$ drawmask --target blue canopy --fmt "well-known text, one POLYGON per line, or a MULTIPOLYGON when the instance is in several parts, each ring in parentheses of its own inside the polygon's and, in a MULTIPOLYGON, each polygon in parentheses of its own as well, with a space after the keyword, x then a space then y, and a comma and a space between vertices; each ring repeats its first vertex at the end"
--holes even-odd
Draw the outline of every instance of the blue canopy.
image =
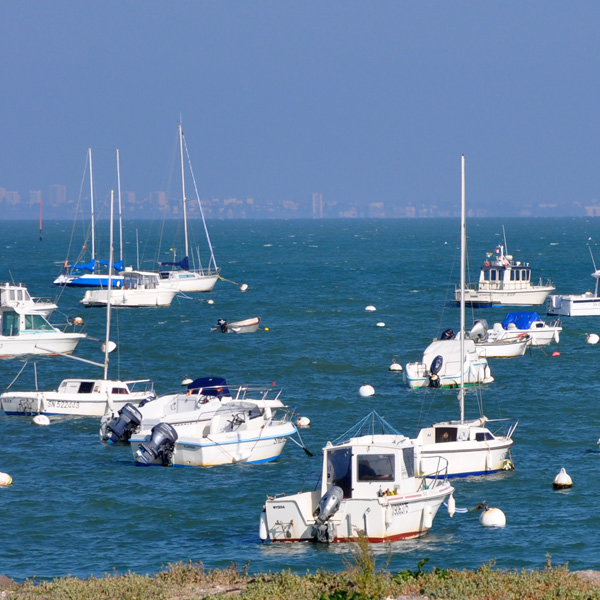
POLYGON ((215 377, 204 377, 202 378, 198 378, 193 381, 187 386, 189 391, 192 393, 197 393, 208 396, 215 396, 220 399, 224 396, 228 396, 230 395, 225 378, 215 377))
POLYGON ((88 263, 80 265, 71 265, 71 268, 77 270, 87 270, 91 272, 94 272, 95 268, 95 259, 93 259, 88 263))
POLYGON ((176 262, 160 262, 159 264, 162 266, 170 266, 181 267, 181 269, 188 271, 189 269, 189 260, 187 256, 180 261, 176 262))
POLYGON ((509 324, 513 322, 518 329, 526 330, 531 328, 534 322, 540 320, 539 315, 535 312, 516 312, 512 313, 509 313, 502 323, 502 328, 507 329, 509 324))
MULTIPOLYGON (((124 267, 123 265, 123 261, 122 260, 117 263, 113 263, 113 268, 117 271, 122 271, 124 267)), ((98 263, 105 266, 109 267, 109 261, 99 260, 98 263)))

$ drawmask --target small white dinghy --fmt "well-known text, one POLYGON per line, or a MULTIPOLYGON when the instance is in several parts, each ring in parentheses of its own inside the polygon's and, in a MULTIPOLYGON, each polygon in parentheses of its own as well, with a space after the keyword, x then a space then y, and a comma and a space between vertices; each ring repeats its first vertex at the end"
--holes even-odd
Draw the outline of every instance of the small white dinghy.
POLYGON ((244 320, 229 323, 224 319, 219 319, 216 326, 211 327, 212 331, 224 333, 250 333, 255 332, 259 329, 260 321, 260 317, 255 317, 244 320))

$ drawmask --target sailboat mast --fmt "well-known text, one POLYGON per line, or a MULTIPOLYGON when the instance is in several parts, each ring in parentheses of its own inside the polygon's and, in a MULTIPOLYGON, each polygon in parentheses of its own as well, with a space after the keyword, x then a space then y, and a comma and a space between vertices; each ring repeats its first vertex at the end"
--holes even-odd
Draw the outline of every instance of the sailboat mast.
POLYGON ((117 168, 118 200, 119 222, 119 245, 120 253, 119 257, 121 263, 123 260, 123 245, 122 222, 122 213, 121 190, 120 165, 120 158, 119 149, 116 150, 117 164, 117 168))
POLYGON ((460 247, 460 326, 461 335, 460 338, 461 369, 459 399, 460 407, 460 422, 464 424, 464 378, 465 358, 464 354, 465 322, 465 285, 466 229, 466 224, 465 179, 465 157, 463 153, 461 156, 461 224, 460 247))
POLYGON ((189 257, 188 242, 187 215, 187 207, 185 185, 185 176, 183 146, 183 137, 182 126, 180 122, 179 127, 180 157, 181 157, 181 171, 182 191, 183 209, 184 225, 185 247, 185 256, 189 257))
POLYGON ((93 184, 92 157, 92 151, 90 147, 88 150, 89 157, 90 175, 90 191, 91 213, 91 245, 92 243, 91 256, 92 260, 96 259, 95 258, 95 224, 94 207, 93 184))
POLYGON ((106 328, 106 334, 104 348, 104 380, 108 379, 109 354, 111 307, 111 293, 114 255, 113 244, 113 220, 114 190, 111 190, 110 217, 109 257, 108 279, 107 290, 107 305, 106 328))

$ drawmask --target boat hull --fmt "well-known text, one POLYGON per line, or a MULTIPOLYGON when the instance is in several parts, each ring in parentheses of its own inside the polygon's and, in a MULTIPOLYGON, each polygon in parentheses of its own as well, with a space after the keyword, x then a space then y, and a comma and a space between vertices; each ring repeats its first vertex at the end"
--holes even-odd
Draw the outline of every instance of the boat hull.
POLYGON ((165 281, 174 286, 181 292, 212 292, 219 277, 217 273, 208 274, 204 274, 192 271, 164 271, 160 273, 161 281, 165 281))
MULTIPOLYGON (((61 274, 54 280, 53 284, 59 286, 84 288, 88 287, 95 288, 107 288, 109 279, 107 275, 85 274, 79 276, 73 275, 67 275, 61 274)), ((120 288, 123 284, 123 277, 114 275, 111 279, 112 280, 111 285, 114 288, 120 288)))
POLYGON ((38 355, 55 356, 62 354, 71 354, 75 349, 80 340, 87 336, 81 333, 71 333, 56 331, 58 332, 46 332, 38 334, 34 333, 30 334, 22 334, 15 336, 0 336, 0 358, 12 358, 16 356, 38 355))
POLYGON ((559 316, 596 316, 600 315, 600 298, 586 293, 581 295, 553 295, 547 298, 546 309, 548 315, 559 316))
MULTIPOLYGON (((495 306, 534 306, 544 304, 548 295, 555 290, 555 286, 532 286, 534 289, 494 290, 488 290, 480 288, 476 290, 468 288, 465 289, 465 305, 484 307, 495 306)), ((457 290, 455 296, 455 302, 460 303, 460 290, 457 290)))
MULTIPOLYGON (((111 307, 119 308, 122 307, 150 307, 169 306, 178 291, 169 289, 162 290, 130 289, 132 290, 119 289, 117 290, 111 290, 110 301, 111 307)), ((87 307, 106 307, 108 302, 108 290, 88 290, 81 302, 87 307)))

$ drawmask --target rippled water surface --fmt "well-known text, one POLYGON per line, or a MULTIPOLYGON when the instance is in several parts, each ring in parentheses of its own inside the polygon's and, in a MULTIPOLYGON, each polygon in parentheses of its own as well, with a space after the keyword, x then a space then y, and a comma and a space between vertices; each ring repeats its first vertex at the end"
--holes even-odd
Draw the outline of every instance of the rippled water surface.
MULTIPOLYGON (((208 222, 223 277, 212 294, 175 299, 170 308, 113 310, 113 335, 120 348, 110 367, 113 378, 152 378, 159 393, 177 389, 184 376, 225 376, 230 383, 275 384, 283 388, 282 400, 313 421, 302 437, 315 456, 311 458, 290 442, 278 462, 265 465, 231 465, 206 469, 136 468, 127 447, 104 447, 98 440, 96 419, 54 419, 49 427, 34 427, 28 418, 0 416, 0 470, 12 474, 14 485, 0 490, 0 509, 4 533, 0 551, 0 572, 14 578, 99 575, 114 571, 154 572, 175 561, 202 561, 208 568, 250 563, 249 570, 343 568, 344 545, 329 547, 307 544, 262 544, 258 536, 258 520, 265 495, 313 488, 320 472, 321 448, 374 408, 407 436, 415 436, 420 426, 459 416, 455 391, 406 390, 401 375, 387 370, 393 359, 400 363, 419 359, 426 345, 448 327, 459 329, 458 309, 448 303, 458 278, 458 220, 386 221, 312 221, 208 222), (237 320, 261 315, 263 329, 250 335, 220 335, 209 330, 219 317, 237 320), (377 390, 374 398, 361 398, 357 391, 365 380, 377 390), (238 290, 241 283, 248 283, 248 292, 238 290), (372 303, 377 312, 363 310, 372 303)), ((510 360, 490 359, 495 382, 482 390, 486 416, 518 418, 513 455, 516 472, 455 482, 457 506, 472 508, 485 499, 505 512, 508 526, 501 530, 480 527, 476 510, 450 518, 441 510, 430 533, 422 539, 377 547, 393 570, 412 568, 423 558, 440 567, 472 568, 494 559, 500 567, 543 567, 549 554, 554 564, 568 562, 571 568, 599 568, 600 542, 598 372, 600 346, 586 345, 586 332, 600 332, 599 317, 565 319, 560 344, 510 360), (563 466, 576 483, 570 491, 554 492, 551 482, 563 466)), ((588 238, 600 239, 600 221, 575 219, 472 220, 468 224, 470 268, 475 275, 484 257, 501 239, 505 225, 509 251, 519 260, 532 262, 534 277, 552 278, 560 293, 582 293, 593 285, 588 238)), ((44 241, 38 241, 38 223, 0 222, 0 278, 24 282, 36 296, 53 296, 59 291, 50 285, 65 257, 72 229, 70 222, 44 223, 44 241)), ((126 264, 137 264, 136 231, 141 267, 152 267, 161 228, 144 221, 125 225, 126 264)), ((91 338, 104 338, 105 311, 80 307, 81 290, 64 291, 51 321, 63 324, 66 316, 82 315, 91 338)), ((68 375, 100 376, 100 370, 72 360, 51 358, 37 361, 39 388, 53 389, 68 375)), ((19 360, 0 361, 0 388, 5 389, 23 365, 19 360)), ((85 339, 76 354, 101 361, 99 343, 85 339)), ((508 309, 478 309, 477 313, 491 323, 503 319, 508 309)), ((29 364, 16 386, 33 390, 33 370, 29 364)), ((467 395, 467 417, 478 416, 473 394, 467 395)), ((164 237, 176 224, 166 223, 164 237)), ((99 232, 98 248, 107 242, 99 232)))

